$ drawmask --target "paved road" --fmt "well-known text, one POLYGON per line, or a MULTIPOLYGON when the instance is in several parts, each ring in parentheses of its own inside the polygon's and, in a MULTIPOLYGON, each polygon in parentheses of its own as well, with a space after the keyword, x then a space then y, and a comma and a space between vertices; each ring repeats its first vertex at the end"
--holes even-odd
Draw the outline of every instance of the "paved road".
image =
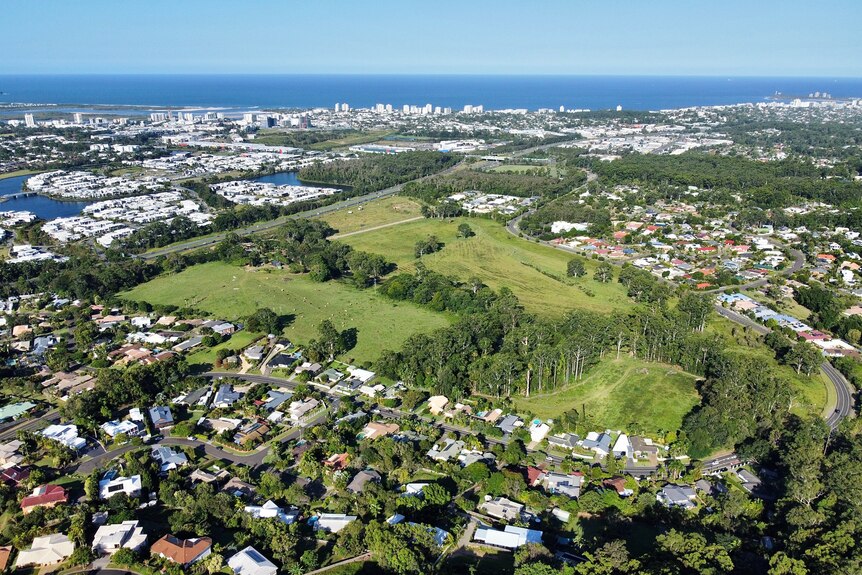
POLYGON ((0 440, 5 441, 15 439, 17 432, 23 430, 34 431, 44 426, 56 423, 60 421, 59 409, 53 409, 35 417, 24 420, 6 428, 0 431, 0 440))
MULTIPOLYGON (((849 381, 826 360, 820 365, 821 369, 834 387, 837 398, 836 406, 834 410, 825 416, 826 422, 831 429, 835 429, 843 418, 848 417, 853 411, 853 401, 849 381)), ((716 304, 715 308, 718 314, 731 321, 749 328, 763 335, 769 333, 770 329, 746 316, 716 304)))
MULTIPOLYGON (((195 449, 202 448, 208 456, 253 467, 260 466, 270 450, 268 443, 262 444, 256 451, 246 454, 241 454, 228 451, 208 442, 175 437, 166 437, 151 445, 191 447, 195 449)), ((143 446, 129 444, 114 450, 102 453, 72 468, 70 472, 76 472, 88 476, 92 471, 103 467, 113 460, 132 450, 139 449, 143 446)), ((330 410, 336 409, 339 401, 336 397, 330 403, 327 409, 322 411, 312 419, 306 422, 300 427, 296 427, 279 439, 281 443, 287 442, 299 438, 306 427, 317 425, 327 418, 330 410)))

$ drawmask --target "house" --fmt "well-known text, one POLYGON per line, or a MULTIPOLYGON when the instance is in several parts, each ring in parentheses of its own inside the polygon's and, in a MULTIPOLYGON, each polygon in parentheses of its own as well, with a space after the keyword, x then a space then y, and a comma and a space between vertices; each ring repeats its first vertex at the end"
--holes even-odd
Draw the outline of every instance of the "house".
POLYGON ((537 443, 542 441, 547 435, 550 431, 550 426, 546 423, 539 421, 533 421, 530 426, 529 430, 531 441, 537 443))
POLYGON ((245 512, 250 514, 253 518, 277 518, 284 524, 289 525, 295 522, 299 514, 298 510, 290 510, 286 512, 271 500, 268 500, 261 506, 248 505, 244 507, 245 512))
POLYGON ((762 495, 762 482, 760 478, 746 469, 741 469, 736 472, 737 477, 742 481, 742 488, 753 495, 762 495))
POLYGON ((318 377, 322 383, 327 384, 337 383, 339 381, 344 377, 344 374, 335 369, 331 368, 324 371, 318 377))
POLYGON ((583 480, 582 474, 575 473, 565 474, 553 472, 544 475, 542 479, 543 484, 546 490, 553 494, 562 494, 572 498, 578 498, 580 494, 580 490, 583 480))
POLYGON ((549 446, 565 450, 570 450, 575 448, 580 440, 577 435, 568 433, 564 433, 555 435, 546 437, 549 446))
POLYGON ((504 434, 510 434, 514 432, 517 428, 523 426, 523 422, 516 415, 510 414, 503 418, 503 420, 496 426, 502 430, 504 434))
POLYGON ((129 520, 118 524, 104 525, 100 526, 95 534, 92 546, 92 550, 97 554, 111 554, 121 548, 125 548, 137 551, 141 549, 146 542, 147 536, 137 520, 129 520))
POLYGON ((413 522, 408 522, 408 525, 413 526, 420 526, 425 528, 432 536, 436 545, 439 547, 443 547, 447 542, 451 540, 451 536, 450 533, 436 526, 430 526, 413 522))
POLYGON ((364 491, 365 486, 369 481, 378 482, 382 479, 377 471, 373 470, 364 470, 357 473, 345 489, 352 493, 360 493, 364 491))
POLYGON ((461 452, 465 445, 463 441, 446 438, 442 442, 437 444, 428 451, 426 455, 431 458, 438 461, 447 461, 458 456, 461 452))
POLYGON ((482 462, 492 465, 495 461, 495 457, 493 453, 489 452, 484 452, 481 450, 474 450, 462 449, 458 455, 458 462, 463 467, 467 467, 473 463, 482 462))
POLYGON ((378 422, 369 422, 361 432, 362 437, 365 439, 375 439, 398 432, 400 428, 400 425, 394 423, 386 424, 378 422))
POLYGON ((40 432, 44 437, 58 442, 75 451, 78 451, 86 446, 86 440, 78 435, 78 430, 76 425, 70 424, 52 424, 40 432))
POLYGON ((658 447, 652 443, 653 442, 649 439, 636 436, 631 437, 631 453, 634 458, 648 458, 652 459, 658 456, 658 447))
POLYGON ((155 428, 161 430, 173 426, 174 422, 170 409, 166 406, 156 406, 149 409, 149 416, 155 428))
POLYGON ((130 497, 138 497, 141 493, 141 475, 135 475, 130 477, 119 477, 112 479, 104 479, 99 482, 100 498, 106 500, 120 493, 124 493, 130 497))
POLYGON ((299 375, 303 373, 308 373, 312 377, 313 377, 320 373, 322 369, 322 365, 318 363, 304 362, 295 369, 295 374, 299 375))
POLYGON ((256 490, 255 490, 254 486, 235 477, 233 477, 223 486, 222 491, 230 494, 236 497, 249 497, 253 496, 256 490))
POLYGON ((324 466, 334 471, 338 471, 343 469, 346 467, 349 456, 347 452, 339 454, 334 454, 332 455, 324 461, 324 466))
POLYGON ((30 476, 30 469, 27 467, 22 467, 18 465, 12 465, 1 469, 0 472, 0 478, 3 482, 13 486, 17 486, 21 483, 27 480, 30 476))
POLYGON ((216 320, 210 320, 202 324, 202 327, 206 327, 212 329, 214 333, 222 336, 227 335, 232 335, 236 331, 236 327, 232 324, 228 322, 216 320))
POLYGON ((487 423, 494 424, 502 415, 502 409, 496 408, 484 414, 480 413, 479 416, 487 423))
POLYGON ((282 353, 278 353, 275 357, 271 358, 267 365, 272 369, 289 369, 293 364, 297 360, 291 355, 286 354, 282 353))
POLYGON ((165 535, 153 544, 150 549, 151 556, 159 556, 185 567, 193 564, 209 555, 212 547, 212 539, 208 537, 195 538, 183 540, 171 535, 165 535))
POLYGON ((227 408, 232 406, 235 402, 239 400, 242 394, 234 391, 231 385, 227 384, 221 384, 217 390, 213 400, 213 406, 219 408, 227 408))
POLYGON ((16 439, 0 445, 0 466, 19 464, 23 461, 23 456, 18 451, 21 447, 23 445, 21 441, 16 439))
POLYGON ((66 491, 62 486, 49 484, 37 487, 33 490, 32 494, 24 497, 21 502, 20 506, 24 514, 28 514, 34 509, 38 507, 44 507, 51 508, 61 503, 66 503, 68 499, 66 491))
POLYGON ((234 438, 234 442, 239 445, 250 444, 260 440, 270 431, 270 427, 262 421, 252 421, 238 431, 234 438))
POLYGON ((113 438, 121 434, 128 436, 136 436, 140 434, 142 430, 142 428, 137 422, 129 420, 117 421, 119 420, 113 420, 105 423, 100 426, 103 431, 110 437, 113 438))
POLYGON ((0 546, 0 572, 5 572, 8 565, 9 559, 13 549, 11 546, 0 546))
POLYGON ((263 405, 263 409, 270 412, 274 411, 291 398, 293 394, 291 392, 270 390, 268 393, 267 401, 263 405))
POLYGON ((490 545, 510 549, 515 549, 529 543, 542 543, 543 532, 541 531, 507 525, 503 531, 495 530, 488 527, 482 526, 476 529, 473 540, 490 545))
POLYGON ((440 395, 436 396, 433 396, 428 399, 428 406, 429 410, 432 415, 438 416, 442 413, 449 401, 445 396, 440 395))
POLYGON ((499 497, 492 499, 488 495, 485 500, 478 508, 488 515, 500 519, 504 519, 509 521, 521 519, 524 509, 524 505, 512 501, 503 497, 499 497))
POLYGON ((603 458, 611 452, 611 436, 607 433, 602 433, 590 432, 582 443, 583 448, 594 451, 598 456, 603 458))
POLYGON ((188 464, 188 459, 184 452, 175 452, 166 446, 157 446, 152 449, 151 455, 160 465, 160 471, 163 473, 182 467, 188 464))
POLYGON ((297 401, 291 402, 288 411, 289 418, 294 424, 298 423, 309 413, 318 407, 321 403, 316 399, 312 398, 308 398, 302 401, 297 401))
POLYGON ((615 490, 620 497, 627 497, 633 495, 633 490, 627 488, 625 479, 622 477, 615 477, 606 479, 602 482, 603 486, 615 490))
POLYGON ((51 565, 59 563, 71 556, 75 548, 74 544, 67 535, 58 533, 57 533, 34 538, 30 548, 25 550, 21 550, 17 558, 15 566, 18 568, 31 565, 51 565))
POLYGON ((227 563, 234 573, 238 575, 276 575, 278 569, 275 564, 268 560, 259 552, 251 546, 248 546, 228 559, 227 563))
POLYGON ((314 531, 323 531, 333 533, 337 533, 351 522, 357 519, 357 516, 331 513, 321 513, 314 522, 314 531))
POLYGON ((625 433, 619 435, 612 449, 613 457, 620 458, 631 456, 633 450, 632 445, 625 433))
POLYGON ((259 361, 263 359, 264 355, 264 347, 260 345, 255 345, 257 346, 252 346, 246 349, 243 353, 246 358, 252 361, 259 361))
POLYGON ((690 486, 682 485, 668 484, 663 487, 661 491, 657 494, 657 499, 668 507, 678 507, 690 509, 695 507, 694 501, 696 497, 695 491, 690 486))
POLYGON ((0 423, 9 420, 16 420, 23 415, 36 406, 36 404, 29 402, 20 402, 7 405, 0 408, 0 423))

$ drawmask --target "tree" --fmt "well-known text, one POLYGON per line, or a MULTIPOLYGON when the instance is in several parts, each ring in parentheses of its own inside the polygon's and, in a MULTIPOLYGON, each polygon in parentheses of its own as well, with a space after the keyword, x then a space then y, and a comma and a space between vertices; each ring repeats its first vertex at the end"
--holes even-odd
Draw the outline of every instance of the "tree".
POLYGON ((598 281, 601 283, 607 283, 613 280, 613 268, 610 264, 606 262, 602 262, 596 269, 594 276, 594 280, 598 281))
POLYGON ((580 259, 570 259, 567 265, 567 275, 570 277, 583 277, 586 273, 586 269, 583 263, 580 259))
POLYGON ((451 501, 451 496, 445 488, 435 482, 424 487, 422 491, 422 497, 426 504, 441 507, 446 505, 451 501))
POLYGON ((475 234, 471 227, 466 223, 460 223, 457 229, 457 233, 458 237, 464 238, 468 238, 474 236, 475 234))
POLYGON ((798 375, 803 370, 808 376, 819 367, 823 360, 823 356, 816 346, 806 341, 803 341, 796 344, 787 354, 785 358, 785 362, 793 367, 798 375))
POLYGON ((693 292, 688 292, 680 298, 678 305, 678 310, 684 314, 688 319, 688 327, 694 331, 703 332, 705 327, 706 322, 713 307, 712 300, 709 295, 693 292))
POLYGON ((249 332, 273 334, 280 335, 283 328, 283 323, 278 315, 274 311, 269 308, 259 308, 251 315, 246 320, 246 328, 249 332))

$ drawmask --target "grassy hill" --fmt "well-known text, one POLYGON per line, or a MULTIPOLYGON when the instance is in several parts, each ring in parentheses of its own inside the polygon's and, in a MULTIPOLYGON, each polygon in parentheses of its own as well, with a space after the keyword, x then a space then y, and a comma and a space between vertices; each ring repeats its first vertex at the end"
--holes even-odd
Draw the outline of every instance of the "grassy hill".
POLYGON ((629 432, 657 433, 677 430, 681 425, 684 415, 700 401, 695 388, 696 377, 670 365, 645 362, 625 355, 618 359, 606 359, 590 369, 582 380, 548 393, 533 394, 530 398, 518 397, 513 399, 514 406, 522 413, 529 412, 543 419, 554 418, 569 410, 585 407, 591 429, 623 429, 629 432))
POLYGON ((632 306, 622 286, 615 282, 604 284, 594 281, 591 277, 597 263, 586 259, 587 276, 576 279, 566 277, 566 265, 573 255, 511 235, 500 223, 481 218, 457 218, 453 220, 425 219, 373 230, 348 236, 341 240, 360 250, 384 255, 388 260, 396 262, 401 271, 412 271, 415 266, 414 247, 417 242, 432 234, 445 244, 441 251, 421 258, 430 269, 465 280, 477 277, 494 289, 509 287, 529 311, 547 316, 559 317, 563 312, 583 307, 603 313, 632 306), (469 224, 476 235, 467 239, 457 238, 457 226, 465 222, 469 224))
POLYGON ((396 349, 412 334, 444 327, 450 321, 446 316, 408 303, 394 302, 370 290, 361 290, 347 284, 332 281, 324 283, 314 282, 304 275, 292 274, 284 270, 251 270, 218 262, 213 262, 192 267, 178 274, 162 276, 120 295, 126 299, 195 308, 227 320, 240 320, 261 307, 269 307, 279 314, 290 314, 296 317, 285 330, 285 336, 301 344, 317 337, 317 326, 327 318, 340 330, 354 327, 358 329, 357 347, 345 354, 345 360, 373 361, 383 348, 396 349))

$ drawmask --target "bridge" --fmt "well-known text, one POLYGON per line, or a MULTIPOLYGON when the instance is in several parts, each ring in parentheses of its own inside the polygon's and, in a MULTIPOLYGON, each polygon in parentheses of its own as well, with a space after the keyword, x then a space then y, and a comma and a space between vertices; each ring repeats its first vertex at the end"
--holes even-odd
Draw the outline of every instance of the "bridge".
POLYGON ((33 196, 39 195, 35 192, 31 191, 24 191, 16 193, 10 194, 0 196, 0 202, 33 196))

